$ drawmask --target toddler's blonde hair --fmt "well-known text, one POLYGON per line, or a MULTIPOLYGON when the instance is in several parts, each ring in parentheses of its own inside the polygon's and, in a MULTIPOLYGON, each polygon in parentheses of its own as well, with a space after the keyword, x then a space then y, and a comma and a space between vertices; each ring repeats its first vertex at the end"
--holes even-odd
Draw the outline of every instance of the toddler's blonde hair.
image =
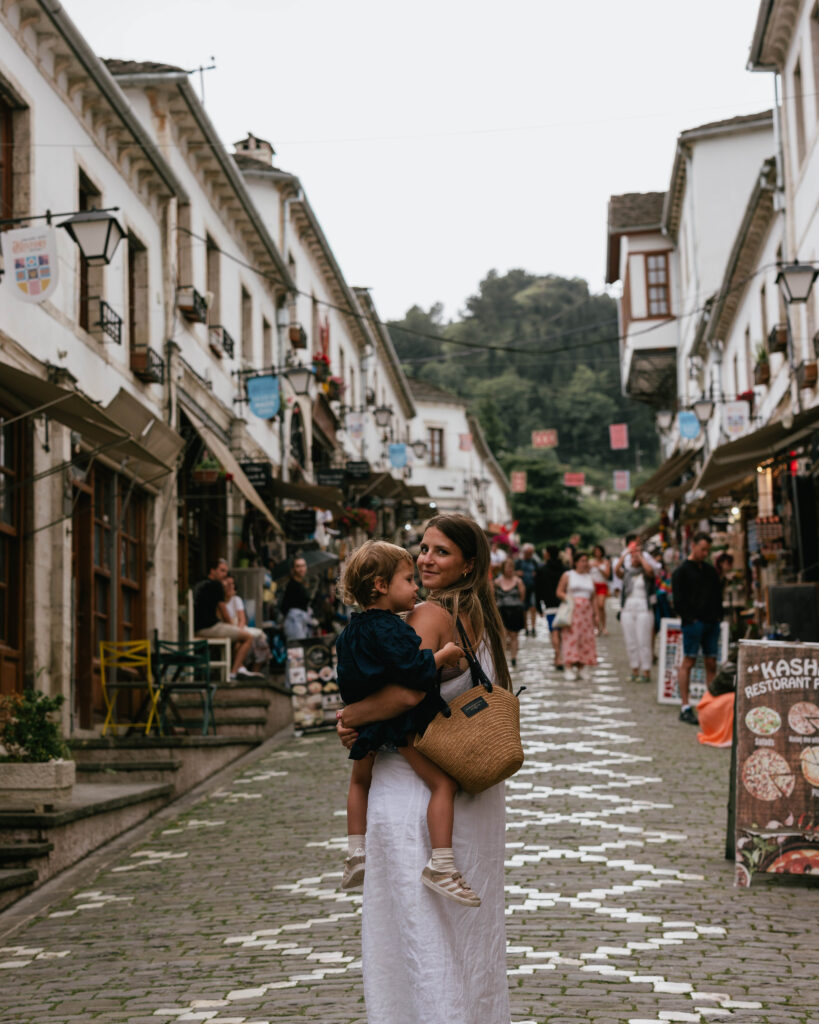
POLYGON ((414 565, 414 560, 407 550, 397 545, 383 541, 368 541, 350 555, 346 562, 340 582, 342 600, 347 604, 355 604, 363 608, 371 606, 379 596, 374 583, 377 578, 382 578, 388 584, 401 564, 414 565))

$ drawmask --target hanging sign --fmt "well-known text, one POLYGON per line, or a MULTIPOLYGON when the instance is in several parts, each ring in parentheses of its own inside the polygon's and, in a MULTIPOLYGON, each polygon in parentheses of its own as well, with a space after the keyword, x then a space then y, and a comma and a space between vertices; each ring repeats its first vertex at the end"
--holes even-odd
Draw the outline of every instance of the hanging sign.
POLYGON ((271 465, 269 462, 243 462, 240 464, 243 471, 248 479, 258 491, 263 491, 272 478, 271 465))
POLYGON ((473 447, 473 438, 471 433, 459 434, 459 450, 464 451, 472 451, 473 447))
POLYGON ((736 700, 736 795, 735 814, 736 884, 747 887, 756 873, 819 874, 819 844, 816 840, 819 817, 819 644, 791 643, 762 640, 739 642, 736 700))
POLYGON ((278 376, 272 375, 259 375, 246 378, 246 391, 251 411, 258 417, 269 420, 276 416, 280 407, 280 385, 278 376))
POLYGON ((723 407, 723 427, 726 434, 730 439, 735 439, 745 434, 749 423, 749 406, 747 401, 726 402, 723 407))
POLYGON ((610 446, 612 450, 625 450, 629 448, 628 427, 626 423, 609 424, 610 446))
POLYGON ((695 414, 691 411, 682 411, 678 413, 678 429, 681 437, 691 439, 697 438, 700 432, 700 424, 695 414))
POLYGON ((360 413, 348 413, 345 418, 345 428, 351 440, 356 441, 362 440, 364 435, 364 416, 360 413))
POLYGON ((345 465, 346 472, 348 477, 355 480, 368 479, 370 475, 370 465, 368 461, 364 460, 348 460, 345 465))
POLYGON ((585 473, 581 472, 566 472, 563 476, 563 484, 567 487, 583 487, 585 484, 585 473))
POLYGON ((58 269, 56 235, 55 229, 49 226, 39 226, 6 231, 2 233, 2 252, 5 270, 5 279, 14 284, 14 294, 23 301, 39 303, 52 296, 58 283, 58 269))
POLYGON ((613 473, 613 485, 615 492, 624 493, 631 490, 630 477, 630 470, 615 470, 613 473))
POLYGON ((510 475, 510 483, 512 493, 525 493, 527 488, 527 475, 526 471, 513 471, 510 475))
POLYGON ((407 446, 403 443, 391 443, 389 446, 389 456, 390 464, 396 468, 402 468, 406 466, 407 462, 407 446))
POLYGON ((316 481, 319 486, 342 487, 345 479, 345 469, 325 469, 316 469, 316 481))
POLYGON ((553 448, 558 445, 558 431, 555 429, 536 430, 531 432, 531 443, 533 448, 544 449, 553 448))

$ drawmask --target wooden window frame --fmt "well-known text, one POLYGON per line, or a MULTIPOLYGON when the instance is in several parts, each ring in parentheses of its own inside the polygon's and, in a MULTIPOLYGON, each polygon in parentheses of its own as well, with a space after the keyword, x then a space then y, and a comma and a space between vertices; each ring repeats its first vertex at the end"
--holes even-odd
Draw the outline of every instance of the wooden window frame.
POLYGON ((428 427, 428 444, 429 448, 428 459, 428 465, 435 468, 445 468, 444 427, 428 427))
POLYGON ((0 539, 9 544, 10 552, 5 560, 6 574, 0 581, 0 588, 5 592, 4 617, 0 625, 0 694, 21 692, 23 688, 23 659, 24 627, 22 610, 25 606, 24 581, 24 498, 25 434, 22 423, 19 421, 4 428, 9 431, 11 460, 10 465, 0 465, 0 476, 8 490, 12 516, 12 522, 0 521, 0 539))
POLYGON ((0 219, 12 218, 14 214, 14 157, 15 149, 14 116, 14 109, 0 92, 0 219))
POLYGON ((644 273, 647 316, 641 319, 654 320, 673 319, 671 303, 670 274, 670 269, 667 249, 653 252, 644 252, 644 273), (664 279, 661 283, 652 283, 648 277, 652 271, 649 265, 649 260, 662 259, 664 279), (651 289, 662 290, 666 312, 652 312, 651 308, 652 302, 651 289))

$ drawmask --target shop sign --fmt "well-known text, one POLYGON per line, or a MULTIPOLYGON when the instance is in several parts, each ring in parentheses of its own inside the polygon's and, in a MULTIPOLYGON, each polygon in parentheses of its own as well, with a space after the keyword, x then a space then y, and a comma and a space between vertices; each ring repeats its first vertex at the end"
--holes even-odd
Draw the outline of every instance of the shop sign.
POLYGON ((14 293, 21 301, 39 303, 52 296, 59 280, 56 235, 55 228, 47 226, 28 227, 2 232, 2 251, 6 280, 14 284, 14 293))
POLYGON ((403 443, 391 443, 389 446, 389 460, 391 465, 395 468, 402 468, 406 466, 407 462, 407 446, 403 443))
POLYGON ((756 873, 819 874, 819 844, 816 828, 819 823, 819 644, 762 641, 739 641, 736 701, 736 749, 735 822, 736 884, 748 886, 756 873))
POLYGON ((345 417, 344 423, 346 431, 352 441, 360 441, 363 439, 365 426, 364 415, 360 413, 348 413, 345 417))
POLYGON ((726 435, 732 439, 738 438, 746 433, 749 423, 749 404, 745 401, 726 402, 723 408, 723 428, 726 435))
POLYGON ((585 484, 585 473, 581 472, 566 472, 563 476, 563 485, 566 487, 583 487, 585 484))
MULTIPOLYGON (((681 620, 677 618, 662 618, 661 623, 660 634, 657 694, 658 703, 679 705, 680 701, 677 678, 683 655, 681 620)), ((695 706, 706 692, 705 664, 701 651, 690 673, 689 686, 689 701, 695 706)), ((728 648, 729 635, 728 622, 722 622, 720 628, 717 656, 717 665, 725 660, 728 648)))
POLYGON ((291 509, 284 512, 284 520, 285 530, 288 538, 293 540, 304 539, 315 532, 316 526, 316 513, 314 509, 291 509))
POLYGON ((290 640, 287 646, 287 681, 290 687, 294 726, 297 735, 307 732, 336 728, 336 711, 343 707, 337 682, 334 648, 329 637, 308 637, 290 640))
POLYGON ((700 424, 694 412, 690 411, 682 411, 678 413, 678 428, 680 436, 684 438, 691 439, 697 438, 700 432, 700 424))
POLYGON ((628 427, 626 423, 609 424, 610 450, 627 450, 629 446, 628 427))
POLYGON ((250 408, 254 415, 264 419, 271 419, 276 416, 280 408, 280 385, 278 376, 272 375, 255 375, 247 378, 245 383, 246 391, 250 408))
POLYGON ((368 479, 371 471, 369 462, 365 460, 348 460, 345 467, 348 478, 356 480, 368 479))
POLYGON ((397 510, 397 515, 400 520, 407 521, 414 521, 417 517, 417 509, 414 503, 402 503, 397 510))
POLYGON ((316 472, 316 481, 319 486, 342 487, 347 472, 343 469, 318 469, 316 472))
POLYGON ((510 475, 510 483, 512 493, 525 493, 527 488, 527 475, 526 471, 513 471, 510 475))
POLYGON ((271 465, 269 462, 244 462, 240 464, 243 471, 248 479, 258 491, 263 491, 272 478, 271 465))
POLYGON ((558 443, 558 431, 555 429, 536 430, 531 432, 531 443, 533 448, 540 449, 547 449, 557 447, 558 443))
POLYGON ((613 473, 613 487, 616 493, 625 493, 631 491, 630 476, 630 470, 615 470, 613 473))

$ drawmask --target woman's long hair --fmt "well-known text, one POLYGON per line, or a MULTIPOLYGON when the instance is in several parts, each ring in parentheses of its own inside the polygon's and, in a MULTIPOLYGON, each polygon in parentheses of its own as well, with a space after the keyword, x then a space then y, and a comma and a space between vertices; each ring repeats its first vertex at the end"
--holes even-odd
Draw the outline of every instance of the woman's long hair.
POLYGON ((512 689, 505 651, 505 632, 496 603, 494 592, 490 577, 490 547, 485 533, 475 520, 463 515, 454 513, 437 515, 428 521, 427 528, 436 528, 458 547, 467 562, 472 562, 472 570, 448 587, 430 591, 428 597, 449 612, 455 621, 461 615, 468 620, 477 647, 485 636, 491 653, 497 682, 506 689, 512 689))

